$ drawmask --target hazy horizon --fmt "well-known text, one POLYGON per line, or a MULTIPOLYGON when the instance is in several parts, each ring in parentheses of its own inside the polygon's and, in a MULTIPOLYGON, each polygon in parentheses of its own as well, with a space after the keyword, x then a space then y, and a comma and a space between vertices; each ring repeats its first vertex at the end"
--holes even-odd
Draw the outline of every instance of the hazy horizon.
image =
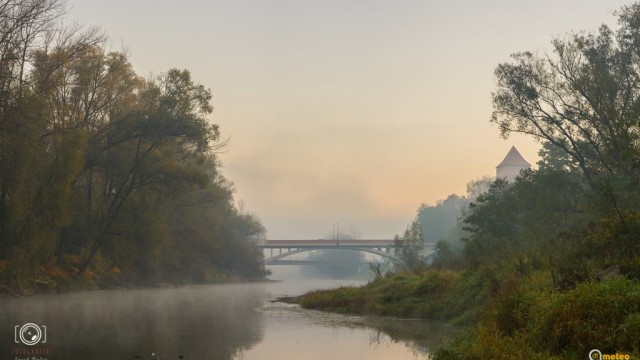
POLYGON ((616 24, 611 12, 632 1, 550 1, 532 2, 499 0, 487 2, 362 1, 183 1, 109 1, 70 0, 68 20, 101 27, 109 37, 113 50, 126 49, 136 72, 143 75, 158 74, 174 67, 190 70, 194 80, 213 90, 213 122, 220 124, 223 138, 231 138, 221 158, 224 174, 236 185, 236 203, 243 202, 245 211, 254 213, 264 222, 269 239, 320 238, 331 232, 334 223, 355 227, 364 238, 389 238, 405 229, 422 203, 432 204, 454 192, 463 196, 467 182, 496 172, 495 167, 514 144, 532 165, 537 161, 537 144, 521 135, 503 141, 496 126, 489 123, 495 67, 517 51, 548 52, 552 38, 577 30, 595 30, 601 23, 616 24))

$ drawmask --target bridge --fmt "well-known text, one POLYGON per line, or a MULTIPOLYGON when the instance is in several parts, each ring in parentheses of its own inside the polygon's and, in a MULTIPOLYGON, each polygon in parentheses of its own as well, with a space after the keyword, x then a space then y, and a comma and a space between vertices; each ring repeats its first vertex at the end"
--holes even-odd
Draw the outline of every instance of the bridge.
MULTIPOLYGON (((388 259, 394 262, 400 262, 402 261, 393 254, 394 240, 327 240, 322 239, 318 240, 259 240, 256 247, 262 250, 265 255, 265 265, 304 265, 318 263, 310 260, 284 260, 282 259, 295 254, 316 250, 332 249, 341 250, 359 251, 374 254, 388 259), (269 256, 264 253, 268 250, 269 256)), ((435 252, 435 243, 428 243, 424 244, 420 255, 427 256, 435 252)))

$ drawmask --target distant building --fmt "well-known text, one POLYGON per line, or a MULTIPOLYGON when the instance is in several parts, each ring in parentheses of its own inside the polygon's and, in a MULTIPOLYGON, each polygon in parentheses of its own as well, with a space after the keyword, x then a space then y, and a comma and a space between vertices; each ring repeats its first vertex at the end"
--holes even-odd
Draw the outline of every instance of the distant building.
POLYGON ((509 181, 513 181, 518 175, 519 177, 521 171, 525 169, 529 169, 531 166, 521 155, 514 146, 513 146, 508 153, 504 159, 496 168, 496 178, 505 178, 509 181))

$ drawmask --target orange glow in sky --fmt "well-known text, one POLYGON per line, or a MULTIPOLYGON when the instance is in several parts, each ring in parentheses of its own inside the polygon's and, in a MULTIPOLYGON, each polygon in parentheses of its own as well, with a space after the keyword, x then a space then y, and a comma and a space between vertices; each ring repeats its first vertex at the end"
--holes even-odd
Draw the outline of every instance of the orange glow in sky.
POLYGON ((422 203, 432 204, 452 193, 464 194, 468 181, 495 173, 495 167, 514 144, 529 163, 536 163, 538 145, 526 137, 515 136, 506 141, 499 138, 498 128, 489 122, 492 109, 491 94, 495 87, 492 71, 512 53, 527 50, 541 53, 550 49, 551 39, 575 30, 595 30, 601 23, 616 24, 611 12, 633 1, 567 0, 414 1, 360 0, 245 0, 123 1, 69 0, 69 19, 102 27, 115 50, 126 48, 135 69, 142 75, 157 74, 174 67, 190 69, 195 80, 212 89, 214 110, 211 120, 219 124, 224 137, 230 137, 229 145, 221 156, 224 174, 236 185, 236 199, 263 221, 270 239, 319 238, 330 232, 336 222, 353 226, 366 238, 388 238, 403 231, 422 203))

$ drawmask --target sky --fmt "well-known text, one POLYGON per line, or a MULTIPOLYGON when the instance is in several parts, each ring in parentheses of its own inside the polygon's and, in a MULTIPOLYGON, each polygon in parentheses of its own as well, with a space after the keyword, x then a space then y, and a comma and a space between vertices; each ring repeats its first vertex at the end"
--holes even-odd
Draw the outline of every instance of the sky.
POLYGON ((318 0, 109 0, 68 0, 67 21, 100 27, 109 38, 110 49, 127 52, 135 70, 142 76, 155 76, 172 68, 189 69, 194 80, 212 90, 214 111, 210 120, 220 126, 222 137, 230 141, 220 156, 224 175, 235 184, 235 201, 245 212, 254 213, 266 227, 268 239, 314 239, 331 236, 335 223, 368 239, 388 239, 403 232, 421 204, 433 204, 453 193, 464 195, 468 181, 495 174, 495 168, 514 144, 529 163, 536 163, 539 145, 523 135, 501 140, 497 126, 489 122, 492 109, 491 94, 496 88, 493 71, 499 63, 508 62, 510 54, 521 51, 549 52, 551 40, 574 31, 594 31, 602 23, 616 26, 614 11, 633 1, 611 0, 462 0, 458 1, 318 0))

